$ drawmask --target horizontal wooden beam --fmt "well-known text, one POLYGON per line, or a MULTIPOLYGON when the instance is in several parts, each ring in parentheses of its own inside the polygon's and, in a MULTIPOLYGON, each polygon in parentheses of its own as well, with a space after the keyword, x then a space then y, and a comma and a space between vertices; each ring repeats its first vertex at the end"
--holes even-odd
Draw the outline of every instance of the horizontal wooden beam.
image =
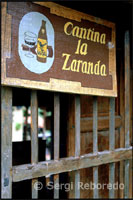
MULTIPOLYGON (((81 118, 81 132, 88 132, 88 131, 92 132, 93 130, 93 118, 89 117, 85 117, 87 118, 81 118)), ((109 129, 109 117, 105 116, 103 117, 98 117, 98 131, 110 130, 109 129)), ((115 129, 116 129, 120 128, 122 124, 122 120, 121 116, 115 116, 115 129)), ((46 126, 48 130, 51 129, 51 121, 50 117, 47 117, 46 124, 46 126)), ((70 128, 72 128, 71 126, 70 128)))
MULTIPOLYGON (((93 128, 93 119, 91 118, 81 118, 81 132, 88 132, 88 131, 92 132, 93 128)), ((98 131, 109 130, 109 117, 99 117, 98 120, 98 131)), ((115 129, 120 128, 122 123, 122 120, 120 116, 116 116, 115 119, 115 129)))
POLYGON ((16 182, 28 179, 31 179, 39 177, 46 176, 54 174, 62 173, 63 172, 67 172, 80 169, 97 166, 104 164, 115 162, 117 162, 123 160, 131 159, 132 157, 132 147, 128 147, 130 148, 122 148, 116 149, 113 151, 107 151, 99 152, 96 154, 92 154, 94 153, 87 154, 77 157, 73 157, 63 158, 59 160, 46 161, 40 162, 37 164, 28 164, 16 166, 15 165, 12 169, 13 182, 16 182))

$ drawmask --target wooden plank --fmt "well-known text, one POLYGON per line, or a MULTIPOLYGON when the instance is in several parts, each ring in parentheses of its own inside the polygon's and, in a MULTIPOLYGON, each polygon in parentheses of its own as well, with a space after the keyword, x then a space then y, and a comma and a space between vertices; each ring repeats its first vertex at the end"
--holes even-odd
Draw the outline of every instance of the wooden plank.
MULTIPOLYGON (((80 97, 79 95, 75 95, 75 157, 79 157, 80 155, 80 97)), ((75 199, 80 198, 80 187, 79 189, 78 185, 80 181, 80 171, 78 170, 76 171, 75 172, 75 199)))
MULTIPOLYGON (((31 93, 31 162, 32 164, 36 164, 38 161, 38 104, 37 95, 37 91, 32 90, 31 93)), ((38 198, 38 192, 35 188, 35 183, 39 180, 37 179, 33 179, 32 182, 32 198, 38 198)))
MULTIPOLYGON (((59 93, 54 93, 54 160, 58 160, 59 158, 59 147, 60 135, 59 137, 60 129, 60 102, 59 93)), ((54 186, 54 199, 59 198, 59 189, 56 189, 54 186)), ((57 173, 54 177, 54 183, 55 185, 59 184, 59 176, 57 173)))
POLYGON ((58 93, 54 93, 54 160, 58 160, 59 158, 59 140, 60 124, 60 102, 59 95, 58 93))
POLYGON ((125 34, 125 147, 129 147, 129 140, 130 142, 129 138, 130 124, 130 48, 129 44, 130 46, 129 39, 129 33, 128 30, 125 34))
POLYGON ((98 133, 97 135, 98 131, 98 110, 97 106, 98 108, 97 103, 97 97, 94 97, 93 102, 93 153, 97 153, 98 151, 98 144, 97 146, 98 140, 98 133))
POLYGON ((130 147, 126 149, 124 148, 120 148, 116 149, 113 151, 108 151, 98 152, 98 154, 95 154, 91 153, 87 154, 77 157, 61 158, 60 160, 56 160, 40 162, 37 164, 29 164, 17 166, 14 166, 12 170, 13 177, 13 181, 15 182, 23 180, 30 179, 38 177, 46 176, 65 172, 72 171, 85 168, 97 166, 104 164, 115 162, 118 162, 122 160, 131 159, 132 157, 132 147, 130 147))
POLYGON ((96 186, 93 191, 93 198, 98 198, 99 197, 99 193, 97 188, 98 182, 98 167, 93 167, 93 182, 95 185, 96 186))
POLYGON ((2 87, 1 94, 1 118, 2 122, 1 127, 1 197, 5 199, 10 198, 12 198, 12 176, 11 172, 12 164, 12 89, 7 87, 2 87))
MULTIPOLYGON (((92 88, 81 87, 81 85, 79 82, 75 82, 75 84, 74 85, 74 81, 58 80, 59 79, 50 78, 50 79, 49 83, 43 82, 39 81, 41 82, 27 80, 21 79, 21 82, 19 78, 11 78, 7 77, 5 78, 3 74, 2 78, 1 83, 2 81, 2 85, 8 85, 14 87, 16 87, 16 85, 23 88, 28 88, 34 89, 45 90, 50 91, 48 90, 55 92, 53 91, 64 92, 64 91, 67 93, 75 94, 75 93, 83 95, 85 94, 90 95, 104 96, 106 97, 110 96, 117 97, 116 91, 116 87, 115 85, 114 90, 109 90, 97 89, 96 87, 94 91, 92 88), (61 84, 61 88, 60 86, 61 84), (67 84, 67 88, 66 86, 67 84)), ((7 69, 2 69, 5 70, 7 69)))
POLYGON ((77 95, 75 97, 75 157, 79 157, 80 155, 80 97, 81 96, 77 95))
MULTIPOLYGON (((98 151, 98 108, 97 97, 93 97, 93 152, 95 155, 98 151)), ((93 182, 96 186, 98 183, 98 167, 94 167, 93 170, 93 182)), ((97 187, 95 187, 95 189, 93 191, 93 198, 98 198, 99 196, 97 187)))
MULTIPOLYGON (((129 147, 129 143, 130 141, 129 137, 130 133, 130 46, 129 35, 129 31, 126 31, 125 36, 125 147, 129 147)), ((125 183, 124 194, 124 198, 129 198, 129 160, 126 160, 125 163, 125 183)))
POLYGON ((128 159, 124 161, 126 162, 124 163, 125 165, 125 175, 124 179, 125 183, 124 192, 124 198, 127 198, 128 200, 129 196, 129 160, 128 159))
MULTIPOLYGON (((81 132, 92 132, 93 128, 93 120, 90 116, 90 119, 89 117, 87 118, 81 118, 81 132)), ((109 130, 109 117, 98 117, 98 131, 109 130)), ((121 116, 115 116, 115 129, 116 129, 120 128, 122 124, 122 120, 121 116)))
MULTIPOLYGON (((130 85, 130 109, 131 113, 130 118, 130 126, 131 124, 130 129, 130 139, 132 147, 133 147, 133 70, 133 66, 131 66, 132 69, 130 69, 131 80, 130 85)), ((129 171, 130 169, 129 176, 129 185, 130 183, 129 188, 129 198, 133 198, 133 161, 130 161, 129 171)))
MULTIPOLYGON (((109 126, 109 150, 112 151, 115 149, 115 98, 110 98, 109 113, 109 119, 110 117, 109 126)), ((109 182, 112 186, 115 183, 115 163, 111 163, 109 166, 109 182)), ((112 189, 109 190, 109 198, 115 198, 115 192, 113 188, 113 186, 112 189)))
POLYGON ((51 13, 71 19, 78 21, 81 21, 81 19, 86 19, 87 21, 87 19, 93 22, 97 22, 97 19, 99 24, 102 24, 111 28, 114 28, 114 23, 108 21, 104 19, 98 18, 100 19, 95 18, 95 17, 84 13, 76 10, 70 9, 72 8, 65 7, 61 5, 51 2, 34 2, 35 4, 39 4, 39 5, 47 7, 51 9, 51 13))
POLYGON ((1 34, 2 38, 2 57, 1 61, 2 60, 1 74, 1 76, 3 80, 6 76, 6 58, 10 58, 11 54, 11 26, 12 16, 7 13, 7 2, 2 2, 2 36, 1 34))
POLYGON ((4 45, 5 35, 6 25, 5 27, 6 21, 6 12, 7 2, 3 2, 1 4, 2 10, 2 14, 1 18, 2 16, 1 20, 2 18, 1 23, 1 28, 2 26, 1 33, 1 38, 2 44, 1 42, 2 52, 1 50, 2 58, 2 62, 3 64, 4 54, 4 45))
POLYGON ((129 160, 129 198, 133 198, 133 160, 129 160))
MULTIPOLYGON (((123 148, 124 147, 124 143, 125 139, 124 140, 125 134, 124 136, 125 130, 125 115, 124 110, 125 112, 124 105, 124 89, 123 91, 124 85, 124 72, 122 60, 122 57, 120 57, 121 64, 120 65, 120 109, 121 121, 122 127, 121 125, 119 132, 120 130, 120 148, 123 148)), ((120 172, 119 174, 120 184, 124 184, 124 161, 121 161, 120 164, 120 172)), ((119 196, 120 198, 124 198, 124 190, 120 189, 122 190, 119 190, 119 196)), ((116 125, 116 120, 115 123, 116 125)))
MULTIPOLYGON (((67 157, 75 156, 75 95, 69 95, 68 98, 68 114, 67 118, 69 119, 68 121, 67 142, 68 146, 67 144, 67 157)), ((70 182, 72 182, 75 186, 75 171, 70 171, 72 172, 68 172, 69 183, 70 182)), ((74 187, 69 191, 68 196, 69 199, 75 198, 75 189, 74 187)))
POLYGON ((110 117, 109 126, 109 134, 110 132, 109 137, 109 149, 110 151, 114 150, 115 146, 115 98, 110 98, 110 104, 109 113, 110 117))

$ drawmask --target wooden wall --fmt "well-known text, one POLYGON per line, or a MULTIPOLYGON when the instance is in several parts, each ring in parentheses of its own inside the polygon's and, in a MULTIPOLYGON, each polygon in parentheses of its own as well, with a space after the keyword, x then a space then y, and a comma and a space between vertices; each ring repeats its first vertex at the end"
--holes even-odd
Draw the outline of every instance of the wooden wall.
MULTIPOLYGON (((125 85, 125 76, 126 76, 122 49, 117 49, 117 70, 118 92, 118 97, 116 98, 115 109, 115 148, 124 147, 125 142, 124 137, 125 139, 125 89, 124 91, 125 85)), ((92 118, 93 112, 93 97, 91 96, 82 95, 81 98, 81 155, 88 153, 93 153, 93 122, 92 118)), ((109 98, 102 97, 98 97, 98 151, 109 150, 109 98)), ((74 140, 75 136, 74 117, 74 96, 71 96, 69 100, 69 110, 68 136, 67 156, 74 156, 74 140)), ((133 132, 133 122, 132 124, 133 116, 133 103, 132 105, 133 97, 133 70, 131 66, 130 75, 131 78, 130 83, 130 114, 130 143, 131 141, 131 136, 133 132)), ((99 174, 99 183, 109 183, 109 165, 107 164, 105 165, 101 165, 98 170, 99 174)), ((80 181, 84 183, 88 183, 93 182, 93 168, 89 168, 80 170, 80 174, 81 178, 80 181)), ((115 172, 115 183, 123 183, 124 179, 123 172, 123 161, 116 163, 115 172)), ((93 190, 81 190, 81 198, 93 198, 93 190)), ((99 198, 108 198, 109 192, 107 188, 103 190, 99 190, 99 198)), ((130 198, 132 195, 132 189, 131 162, 130 165, 130 175, 129 186, 130 198)), ((115 198, 123 197, 123 190, 115 190, 115 198)), ((69 172, 69 182, 74 181, 74 172, 69 172)), ((69 198, 74 198, 74 192, 72 189, 69 193, 69 198)), ((123 41, 124 43, 124 38, 123 41)))

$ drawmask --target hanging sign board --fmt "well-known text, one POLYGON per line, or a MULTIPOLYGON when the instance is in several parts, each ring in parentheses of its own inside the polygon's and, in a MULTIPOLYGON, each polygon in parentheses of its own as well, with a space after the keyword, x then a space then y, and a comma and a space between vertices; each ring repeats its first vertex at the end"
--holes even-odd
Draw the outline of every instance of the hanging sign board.
POLYGON ((111 22, 94 17, 50 2, 38 2, 34 3, 26 2, 9 2, 7 3, 2 3, 2 84, 5 85, 19 87, 23 87, 53 91, 91 95, 112 96, 117 96, 116 73, 115 44, 115 25, 111 22))

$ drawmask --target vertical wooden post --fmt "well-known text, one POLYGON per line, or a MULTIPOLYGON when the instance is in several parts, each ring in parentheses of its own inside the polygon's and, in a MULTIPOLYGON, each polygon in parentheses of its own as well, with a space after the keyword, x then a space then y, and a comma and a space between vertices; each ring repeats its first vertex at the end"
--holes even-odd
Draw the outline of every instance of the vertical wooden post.
MULTIPOLYGON (((69 96, 69 100, 68 115, 68 130, 67 145, 68 143, 67 148, 67 155, 68 157, 73 156, 75 156, 75 95, 70 94, 69 96)), ((75 185, 75 171, 70 171, 72 172, 68 172, 69 180, 70 183, 74 183, 72 184, 75 185)), ((75 188, 72 188, 68 193, 68 198, 72 199, 73 198, 74 200, 75 196, 75 188)))
MULTIPOLYGON (((130 86, 130 143, 133 148, 133 65, 130 70, 130 75, 131 79, 130 86)), ((133 198, 133 161, 132 159, 128 162, 130 162, 129 169, 130 167, 129 171, 130 169, 129 174, 129 181, 130 185, 129 186, 129 198, 133 198)))
MULTIPOLYGON (((75 157, 76 157, 80 156, 80 97, 81 96, 77 95, 75 97, 75 157)), ((76 170, 78 171, 75 171, 75 199, 81 198, 80 197, 80 190, 79 186, 80 178, 80 170, 76 170)))
MULTIPOLYGON (((54 93, 54 160, 58 160, 59 158, 59 145, 60 139, 59 135, 60 131, 60 102, 59 93, 54 93)), ((59 189, 56 189, 54 186, 54 199, 59 198, 59 189)), ((57 174, 55 175, 54 176, 54 185, 57 184, 59 184, 59 175, 57 174)))
MULTIPOLYGON (((98 134, 97 129, 98 131, 98 108, 97 101, 97 97, 93 97, 93 153, 97 153, 98 151, 98 134)), ((98 167, 93 167, 93 183, 97 186, 98 182, 98 167)), ((97 187, 96 187, 95 188, 93 191, 93 198, 98 198, 98 196, 99 196, 97 187)))
MULTIPOLYGON (((38 104, 37 95, 37 91, 32 90, 31 93, 31 163, 34 164, 38 162, 38 104)), ((35 183, 39 180, 37 179, 33 179, 32 182, 32 198, 38 198, 38 192, 35 186, 35 183)))
MULTIPOLYGON (((125 147, 128 148, 129 146, 129 136, 130 134, 129 135, 130 129, 130 109, 129 111, 130 105, 130 52, 129 35, 129 31, 126 31, 125 36, 125 147)), ((126 160, 125 163, 125 183, 124 194, 124 198, 129 198, 129 160, 126 160)))
MULTIPOLYGON (((109 119, 110 117, 109 124, 109 150, 112 151, 114 150, 115 146, 115 98, 110 98, 109 111, 109 119)), ((111 184, 112 185, 112 189, 110 190, 109 191, 109 198, 115 198, 115 192, 114 194, 113 184, 115 183, 115 163, 111 163, 110 165, 109 163, 109 184, 111 184)))
POLYGON ((2 123, 1 126, 1 182, 1 196, 3 199, 12 198, 12 177, 11 173, 12 163, 12 89, 7 87, 2 87, 1 94, 1 109, 2 107, 1 114, 2 123))
MULTIPOLYGON (((125 123, 125 116, 124 109, 125 111, 124 106, 124 90, 123 92, 124 84, 124 69, 122 68, 123 66, 121 63, 120 73, 120 115, 122 118, 122 126, 120 128, 120 134, 119 132, 120 138, 120 148, 124 148, 124 137, 125 127, 124 129, 125 125, 124 125, 125 123)), ((120 161, 120 172, 119 174, 120 184, 124 184, 124 161, 120 161)), ((119 189, 119 198, 123 198, 124 196, 124 189, 119 189)), ((121 62, 122 62, 122 56, 121 58, 121 62)))

